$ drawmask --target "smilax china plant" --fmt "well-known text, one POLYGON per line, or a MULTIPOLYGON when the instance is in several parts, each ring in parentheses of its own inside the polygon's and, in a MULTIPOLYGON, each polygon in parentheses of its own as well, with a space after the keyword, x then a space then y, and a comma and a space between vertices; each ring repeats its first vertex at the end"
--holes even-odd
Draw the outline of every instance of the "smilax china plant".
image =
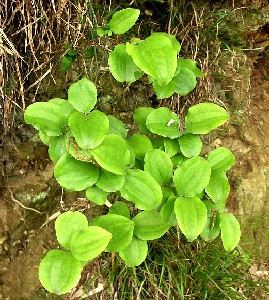
MULTIPOLYGON (((84 266, 103 252, 114 252, 130 267, 138 266, 146 259, 148 251, 148 241, 161 238, 172 226, 177 226, 190 243, 199 236, 206 240, 216 239, 220 233, 224 248, 228 251, 232 251, 240 240, 240 226, 233 214, 226 212, 225 206, 230 188, 226 173, 236 161, 229 148, 221 147, 213 150, 204 157, 200 155, 202 144, 200 135, 208 133, 227 121, 228 115, 224 108, 212 103, 204 103, 195 105, 189 109, 182 125, 177 114, 164 107, 157 108, 141 107, 135 110, 133 117, 141 132, 128 136, 124 123, 115 117, 94 109, 97 101, 97 91, 95 85, 89 80, 84 78, 68 87, 68 100, 56 98, 45 102, 34 103, 27 108, 24 115, 26 123, 31 124, 38 130, 41 141, 49 146, 50 159, 55 163, 54 176, 63 188, 70 191, 85 191, 86 198, 98 205, 107 205, 107 213, 88 221, 83 213, 70 211, 62 214, 57 218, 55 224, 56 236, 61 248, 49 251, 41 261, 39 269, 39 278, 45 289, 52 293, 61 294, 69 292, 77 283, 84 266)), ((184 95, 194 88, 190 78, 196 83, 195 78, 202 75, 195 62, 177 57, 180 46, 173 36, 159 32, 144 40, 116 46, 109 58, 109 66, 114 77, 120 81, 134 81, 146 73, 149 77, 159 98, 171 96, 174 92, 184 95), (155 53, 149 53, 149 46, 153 46, 155 53)))

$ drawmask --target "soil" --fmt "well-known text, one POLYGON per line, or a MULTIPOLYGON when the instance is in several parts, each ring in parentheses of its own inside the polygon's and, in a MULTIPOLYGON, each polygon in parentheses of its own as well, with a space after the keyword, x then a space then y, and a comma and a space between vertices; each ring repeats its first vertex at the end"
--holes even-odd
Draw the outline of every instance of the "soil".
MULTIPOLYGON (((0 143, 0 154, 2 170, 0 177, 0 249, 0 300, 57 299, 63 299, 61 297, 50 295, 43 290, 38 279, 38 267, 41 257, 50 249, 59 247, 54 232, 54 224, 53 220, 57 213, 71 209, 85 210, 89 219, 98 214, 99 207, 89 204, 81 194, 64 192, 53 178, 53 166, 47 154, 47 148, 38 139, 36 133, 31 127, 24 124, 22 116, 18 114, 15 122, 16 126, 11 132, 2 136, 0 143)), ((234 92, 232 98, 236 102, 228 106, 231 116, 231 123, 220 136, 216 136, 209 146, 213 147, 221 145, 229 147, 235 154, 237 161, 229 176, 232 190, 229 197, 228 206, 238 217, 242 227, 243 235, 241 246, 244 250, 269 263, 269 156, 269 49, 269 44, 265 46, 269 39, 268 24, 263 31, 259 31, 258 47, 264 42, 264 47, 253 55, 246 55, 247 64, 249 69, 244 78, 251 83, 250 90, 234 92), (240 92, 240 97, 236 98, 240 92)), ((131 115, 135 108, 139 106, 153 105, 152 91, 144 84, 134 84, 129 86, 116 83, 108 74, 104 73, 98 83, 100 91, 98 104, 100 109, 107 113, 113 114, 121 119, 127 125, 129 130, 135 130, 131 115)), ((55 76, 56 85, 48 81, 36 97, 40 101, 57 97, 66 97, 66 88, 80 75, 72 73, 68 79, 55 76)), ((33 95, 29 94, 28 99, 30 104, 33 95)), ((257 1, 256 6, 262 5, 257 1)))

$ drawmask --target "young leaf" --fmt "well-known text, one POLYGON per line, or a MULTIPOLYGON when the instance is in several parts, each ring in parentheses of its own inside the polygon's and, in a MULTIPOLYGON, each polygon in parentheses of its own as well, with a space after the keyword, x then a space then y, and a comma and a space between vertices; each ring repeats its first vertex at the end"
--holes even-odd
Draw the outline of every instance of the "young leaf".
POLYGON ((119 256, 124 260, 128 268, 129 267, 134 267, 139 265, 146 259, 148 252, 148 246, 147 241, 141 240, 134 236, 133 236, 132 240, 128 247, 124 249, 119 252, 119 256))
POLYGON ((64 294, 70 291, 77 283, 80 277, 81 269, 81 263, 74 258, 71 253, 59 250, 50 250, 41 261, 39 268, 39 279, 43 287, 48 291, 59 295, 64 294))
POLYGON ((61 246, 68 250, 70 250, 70 241, 73 233, 84 228, 88 226, 88 221, 85 215, 79 212, 73 212, 69 211, 64 213, 57 217, 55 224, 56 236, 58 241, 61 246))
POLYGON ((195 196, 203 191, 206 186, 208 185, 210 178, 211 171, 209 163, 201 157, 199 156, 190 159, 186 161, 179 165, 174 173, 173 180, 177 191, 180 196, 191 196, 189 197, 195 196))
POLYGON ((122 121, 111 115, 108 115, 107 117, 109 121, 109 127, 108 134, 114 134, 118 135, 124 139, 126 139, 127 135, 127 132, 124 123, 122 121))
POLYGON ((136 235, 139 239, 144 240, 152 240, 160 238, 163 235, 168 231, 170 226, 162 220, 160 213, 152 210, 150 211, 143 211, 137 214, 133 219, 133 220, 135 224, 134 231, 134 235, 136 235))
POLYGON ((86 198, 91 201, 98 205, 104 205, 106 202, 108 193, 104 191, 96 186, 93 186, 86 189, 86 198))
POLYGON ((94 107, 97 101, 97 91, 95 86, 93 82, 86 78, 83 78, 70 86, 68 90, 68 100, 76 110, 83 113, 87 113, 91 111, 94 107))
POLYGON ((136 158, 140 160, 140 161, 144 161, 144 157, 145 155, 148 151, 153 149, 151 141, 147 136, 140 134, 133 134, 128 140, 128 144, 131 146, 135 153, 136 158))
POLYGON ((171 81, 166 85, 162 85, 158 84, 157 80, 153 80, 153 87, 157 97, 157 99, 163 99, 168 98, 174 94, 175 92, 175 85, 173 80, 171 81))
POLYGON ((241 233, 240 226, 238 221, 234 215, 230 213, 221 213, 220 216, 220 221, 221 237, 225 251, 231 251, 236 247, 240 240, 241 233))
POLYGON ((229 170, 234 164, 235 162, 235 157, 231 151, 228 148, 224 147, 219 147, 219 148, 212 150, 208 155, 207 159, 210 165, 212 170, 225 171, 229 170))
POLYGON ((171 86, 172 84, 174 87, 174 92, 175 92, 181 96, 185 96, 186 95, 195 88, 197 81, 196 83, 196 78, 193 72, 186 68, 182 67, 180 70, 180 71, 177 76, 175 76, 171 82, 171 86))
POLYGON ((126 248, 131 242, 133 234, 134 228, 134 222, 120 215, 116 214, 106 214, 108 215, 103 215, 94 219, 91 223, 90 225, 99 226, 103 228, 112 234, 112 238, 106 248, 106 251, 113 252, 117 252, 122 250, 126 248))
POLYGON ((80 112, 75 112, 70 115, 68 122, 69 126, 75 137, 75 139, 79 147, 83 149, 93 149, 100 145, 104 139, 109 129, 109 121, 107 117, 102 111, 95 110, 90 113, 86 115, 80 112))
POLYGON ((121 10, 113 14, 111 21, 109 22, 109 26, 113 33, 116 34, 122 34, 126 32, 134 25, 138 18, 140 13, 140 10, 131 8, 127 8, 122 10, 121 10))
POLYGON ((181 69, 182 68, 186 68, 193 72, 196 77, 201 78, 204 76, 204 73, 200 71, 200 70, 197 66, 197 62, 195 60, 189 59, 185 59, 181 57, 179 57, 177 62, 181 69))
POLYGON ((144 170, 151 174, 152 177, 161 185, 168 183, 171 180, 173 172, 173 165, 169 155, 162 151, 158 149, 153 149, 155 150, 150 150, 146 153, 144 161, 145 162, 144 166, 144 170))
POLYGON ((174 209, 179 227, 182 232, 187 238, 191 242, 196 239, 203 230, 206 224, 207 220, 207 210, 205 205, 200 199, 195 197, 189 198, 177 198, 174 205, 174 209))
POLYGON ((225 202, 228 196, 230 191, 230 187, 228 179, 224 171, 212 170, 209 183, 205 189, 206 193, 211 198, 213 202, 218 203, 222 203, 225 207, 225 202))
POLYGON ((174 205, 176 197, 174 196, 170 196, 167 201, 162 207, 160 213, 161 217, 163 221, 171 226, 177 226, 177 221, 176 216, 174 210, 174 205))
POLYGON ((124 183, 125 179, 126 178, 122 175, 117 175, 115 174, 102 169, 101 168, 100 176, 96 184, 96 186, 106 192, 115 192, 121 189, 124 183))
POLYGON ((202 148, 202 142, 199 136, 192 134, 191 134, 188 133, 183 135, 178 139, 181 151, 184 156, 189 158, 194 157, 199 155, 202 148))
POLYGON ((53 137, 50 142, 48 152, 51 160, 55 163, 57 163, 57 162, 61 157, 62 156, 67 153, 66 146, 65 137, 53 137))
POLYGON ((146 133, 151 133, 149 129, 147 128, 146 123, 147 116, 153 111, 154 111, 154 108, 150 107, 138 107, 134 112, 133 117, 137 124, 138 124, 138 128, 142 131, 146 133))
POLYGON ((96 183, 99 177, 99 170, 94 164, 77 160, 71 157, 69 154, 66 154, 60 158, 56 165, 54 169, 54 176, 61 186, 68 190, 77 191, 81 191, 91 186, 96 183))
POLYGON ((71 238, 70 245, 72 255, 79 261, 83 262, 88 261, 93 259, 102 253, 106 248, 108 244, 112 238, 112 234, 106 230, 100 227, 96 226, 90 226, 78 231, 74 232, 71 238))
POLYGON ((120 215, 128 219, 130 219, 130 211, 127 205, 127 204, 122 201, 116 201, 109 209, 109 214, 115 214, 120 215))
POLYGON ((142 210, 151 210, 157 207, 161 203, 162 199, 162 191, 159 185, 153 177, 147 172, 139 170, 130 170, 126 171, 125 183, 120 191, 123 198, 127 200, 135 203, 136 207, 142 210))
POLYGON ((170 158, 177 154, 179 152, 180 148, 179 143, 177 139, 164 138, 164 147, 165 153, 167 153, 170 157, 170 158))
POLYGON ((174 45, 168 37, 164 35, 157 34, 153 34, 147 38, 139 43, 138 45, 134 45, 129 43, 126 44, 126 49, 127 53, 131 56, 135 64, 143 71, 147 74, 155 78, 159 85, 167 85, 172 79, 175 73, 177 65, 177 49, 174 48, 174 45))
POLYGON ((27 124, 31 124, 37 129, 41 131, 48 136, 59 136, 64 133, 66 129, 67 119, 65 114, 63 110, 59 106, 52 103, 46 102, 38 102, 28 106, 24 114, 24 119, 27 124))
POLYGON ((178 127, 180 122, 178 116, 167 108, 165 107, 161 107, 157 109, 156 109, 149 114, 146 121, 146 125, 151 132, 162 136, 171 138, 172 139, 177 138, 182 135, 181 134, 178 127))
POLYGON ((126 51, 126 47, 125 45, 119 44, 119 45, 115 46, 114 50, 109 53, 109 56, 108 63, 110 71, 115 79, 119 82, 133 82, 137 80, 143 76, 144 72, 139 69, 134 63, 132 58, 126 51))
POLYGON ((94 158, 101 167, 108 171, 118 175, 123 175, 127 166, 130 161, 130 152, 128 148, 127 144, 124 139, 117 135, 110 134, 105 137, 103 142, 96 148, 90 151, 94 157, 94 158))
POLYGON ((185 126, 188 133, 199 134, 207 134, 212 130, 224 124, 228 119, 228 114, 225 109, 215 104, 211 103, 200 103, 189 108, 188 112, 185 118, 185 126))

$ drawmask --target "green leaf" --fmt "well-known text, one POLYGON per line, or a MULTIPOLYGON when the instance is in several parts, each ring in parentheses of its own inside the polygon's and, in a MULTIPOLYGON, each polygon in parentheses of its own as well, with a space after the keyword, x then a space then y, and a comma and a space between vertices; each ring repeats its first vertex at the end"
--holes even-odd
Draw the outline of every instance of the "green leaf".
POLYGON ((105 137, 103 142, 97 147, 91 151, 94 157, 94 158, 101 167, 108 171, 118 175, 124 175, 125 170, 130 161, 130 152, 128 148, 127 144, 124 139, 117 135, 110 134, 105 137))
POLYGON ((220 220, 219 215, 217 212, 213 213, 208 211, 207 222, 204 229, 201 233, 200 236, 205 240, 213 240, 218 237, 218 236, 220 232, 220 226, 219 228, 220 220))
POLYGON ((153 83, 153 87, 157 97, 157 99, 163 99, 168 98, 174 94, 175 92, 175 85, 173 80, 171 81, 166 85, 160 85, 157 80, 154 80, 153 83))
POLYGON ((204 77, 205 74, 202 72, 200 70, 197 66, 197 62, 195 60, 189 59, 185 59, 181 57, 179 58, 178 59, 178 66, 180 66, 180 68, 186 68, 193 72, 196 77, 200 78, 204 77))
POLYGON ((180 147, 177 139, 174 139, 164 138, 164 145, 165 153, 166 153, 171 157, 178 153, 178 152, 180 149, 180 147))
POLYGON ((50 142, 48 152, 51 160, 55 163, 57 163, 57 162, 61 157, 62 156, 67 153, 66 146, 65 137, 53 137, 50 142))
POLYGON ((54 169, 54 176, 61 186, 68 190, 77 191, 81 191, 91 186, 96 183, 99 177, 99 170, 94 164, 77 160, 73 158, 68 154, 66 154, 60 158, 56 165, 54 169))
POLYGON ((70 241, 73 233, 84 228, 88 226, 88 221, 85 215, 79 212, 75 212, 67 211, 69 212, 64 212, 64 213, 57 217, 55 224, 56 236, 58 241, 61 246, 68 250, 70 250, 70 241))
POLYGON ((61 67, 60 67, 62 72, 66 72, 70 69, 72 65, 75 60, 76 57, 75 57, 68 55, 66 55, 61 58, 61 67))
POLYGON ((180 122, 178 116, 167 108, 165 107, 160 107, 151 112, 148 116, 146 121, 146 125, 151 132, 162 136, 172 138, 170 139, 178 138, 181 134, 178 127, 180 122))
POLYGON ((113 252, 117 252, 122 250, 126 248, 131 242, 133 234, 134 228, 134 222, 120 215, 116 214, 109 214, 98 217, 92 221, 91 225, 94 225, 99 226, 110 232, 112 234, 112 238, 109 243, 106 249, 106 251, 113 252))
POLYGON ((160 238, 163 235, 168 231, 170 226, 162 220, 160 213, 157 212, 152 210, 153 211, 143 211, 137 214, 133 219, 135 225, 134 229, 134 233, 139 239, 144 240, 152 240, 160 238))
POLYGON ((191 134, 188 133, 183 135, 178 139, 181 151, 184 156, 189 158, 197 156, 200 154, 202 147, 202 142, 199 136, 192 134, 191 134))
POLYGON ((128 247, 124 249, 119 252, 119 256, 124 260, 128 268, 129 267, 134 267, 139 265, 146 259, 148 252, 148 246, 147 241, 141 240, 134 236, 133 236, 132 240, 128 247))
POLYGON ((101 168, 100 176, 96 184, 96 186, 103 190, 104 191, 109 193, 110 192, 115 192, 121 189, 124 183, 125 179, 126 178, 122 175, 117 175, 115 174, 102 169, 101 168))
POLYGON ((159 85, 167 85, 172 79, 175 73, 177 65, 177 49, 174 48, 174 44, 167 36, 158 34, 153 34, 147 38, 139 43, 138 45, 134 45, 129 43, 126 44, 126 49, 127 53, 131 56, 135 64, 143 71, 147 74, 155 78, 159 85))
POLYGON ((231 251, 236 247, 240 240, 241 233, 240 226, 238 221, 234 215, 230 213, 221 213, 220 216, 220 221, 221 237, 225 251, 231 251))
POLYGON ((171 35, 173 34, 168 34, 164 32, 158 32, 153 34, 156 36, 165 36, 163 37, 169 38, 170 41, 173 47, 177 52, 177 53, 180 52, 181 46, 180 44, 175 37, 176 36, 171 35))
POLYGON ((127 204, 122 201, 116 201, 109 209, 109 214, 115 214, 120 215, 128 219, 130 219, 130 211, 127 205, 127 204))
POLYGON ((211 103, 200 103, 189 108, 188 112, 185 119, 185 125, 187 132, 195 134, 207 134, 212 130, 224 124, 228 119, 228 114, 225 109, 215 104, 211 103))
POLYGON ((235 157, 231 151, 228 148, 224 147, 219 147, 219 148, 212 150, 208 155, 207 159, 210 165, 212 170, 225 171, 229 170, 234 164, 235 162, 235 157))
POLYGON ((180 153, 178 154, 177 154, 172 157, 171 158, 172 164, 173 162, 174 167, 176 167, 183 163, 185 159, 185 157, 180 153))
POLYGON ((147 128, 146 124, 146 120, 149 114, 153 111, 154 111, 154 108, 150 107, 138 107, 134 112, 133 117, 137 124, 138 124, 138 128, 142 131, 146 133, 151 133, 151 131, 147 128))
POLYGON ((71 113, 75 111, 74 107, 72 106, 68 100, 66 100, 59 98, 54 98, 50 100, 49 99, 48 103, 51 103, 58 106, 63 112, 66 118, 66 127, 68 124, 68 119, 71 113))
POLYGON ((28 106, 24 114, 24 119, 27 124, 31 124, 37 129, 41 131, 48 136, 59 136, 64 133, 66 129, 67 119, 65 114, 63 110, 59 106, 52 103, 46 102, 38 102, 28 106))
POLYGON ((108 193, 104 191, 96 186, 93 186, 86 189, 86 198, 91 201, 98 205, 104 205, 106 202, 108 193))
POLYGON ((50 143, 54 137, 49 136, 44 133, 41 131, 39 131, 38 134, 41 142, 46 145, 49 146, 50 143))
POLYGON ((69 126, 75 137, 75 139, 79 147, 83 149, 93 149, 100 145, 103 141, 109 129, 109 121, 107 117, 102 111, 95 110, 90 113, 86 115, 80 112, 75 112, 70 115, 68 122, 69 126))
POLYGON ((102 253, 106 248, 108 244, 112 238, 112 234, 106 230, 100 227, 96 226, 91 226, 82 229, 73 233, 70 243, 71 251, 72 255, 78 260, 82 262, 85 262, 93 259, 102 253))
POLYGON ((75 287, 80 277, 80 274, 82 270, 81 263, 74 258, 71 253, 59 250, 50 250, 41 261, 39 268, 39 279, 42 285, 45 289, 51 293, 59 294, 64 294, 70 291, 74 287, 75 287))
POLYGON ((230 191, 230 187, 228 179, 224 171, 212 170, 209 183, 205 189, 206 193, 211 198, 213 202, 218 203, 222 203, 225 207, 225 202, 228 196, 230 191))
POLYGON ((128 144, 131 146, 135 153, 136 158, 140 160, 140 161, 144 161, 144 157, 145 155, 148 151, 153 149, 151 141, 147 136, 140 134, 133 134, 128 140, 128 144))
POLYGON ((143 76, 144 72, 139 69, 134 63, 132 58, 126 51, 126 46, 121 44, 118 44, 114 49, 114 50, 109 53, 109 56, 108 63, 110 71, 115 79, 119 82, 133 82, 137 80, 143 76))
POLYGON ((203 230, 206 224, 207 220, 207 210, 205 205, 200 199, 195 197, 189 198, 177 198, 174 205, 174 209, 179 227, 182 232, 187 238, 191 242, 196 239, 203 230))
POLYGON ((97 101, 97 91, 95 86, 93 82, 86 78, 83 78, 70 86, 68 90, 68 100, 76 110, 83 113, 87 113, 91 111, 94 107, 97 101))
POLYGON ((120 136, 124 139, 126 139, 127 135, 127 132, 124 123, 122 121, 111 115, 108 115, 107 117, 109 121, 109 127, 108 134, 115 134, 120 136))
POLYGON ((208 185, 210 178, 211 171, 209 163, 201 157, 199 156, 190 159, 186 161, 179 165, 174 173, 173 180, 177 191, 180 196, 191 196, 189 197, 195 196, 203 191, 206 186, 208 185))
POLYGON ((173 165, 169 155, 162 151, 158 149, 154 149, 147 152, 145 156, 144 162, 145 162, 144 166, 144 170, 151 174, 154 179, 161 185, 168 183, 171 179, 173 174, 173 165))
POLYGON ((140 14, 140 10, 131 8, 128 8, 121 10, 113 14, 111 21, 109 22, 109 26, 111 30, 112 30, 114 34, 122 34, 128 31, 134 25, 138 18, 140 14))
POLYGON ((85 57, 89 59, 93 57, 94 55, 94 48, 96 47, 93 46, 91 46, 85 50, 85 57))
POLYGON ((144 210, 151 210, 157 207, 161 203, 162 199, 162 191, 159 185, 153 177, 147 172, 139 170, 127 170, 126 173, 125 182, 121 190, 120 190, 122 197, 129 201, 134 202, 137 208, 144 210))
POLYGON ((176 216, 174 210, 174 205, 176 197, 174 196, 170 196, 167 201, 162 207, 160 213, 161 217, 163 221, 171 226, 177 226, 177 221, 176 216))
POLYGON ((188 69, 184 67, 182 67, 178 75, 174 77, 171 83, 174 87, 174 92, 175 92, 181 96, 185 96, 186 95, 196 87, 196 78, 193 72, 188 69))

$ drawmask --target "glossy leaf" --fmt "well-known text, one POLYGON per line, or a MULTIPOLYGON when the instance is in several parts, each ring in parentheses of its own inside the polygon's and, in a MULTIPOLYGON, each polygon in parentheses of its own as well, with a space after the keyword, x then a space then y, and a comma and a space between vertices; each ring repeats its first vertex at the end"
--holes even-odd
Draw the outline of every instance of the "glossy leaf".
POLYGON ((106 134, 108 133, 109 127, 109 121, 107 117, 102 111, 95 110, 90 113, 86 115, 79 112, 75 112, 70 115, 68 122, 70 128, 72 132, 79 147, 83 149, 93 149, 100 145, 105 138, 106 134))
POLYGON ((83 113, 87 113, 91 111, 94 107, 97 101, 97 91, 95 86, 93 82, 86 78, 84 78, 74 83, 69 87, 68 92, 68 100, 76 110, 83 113))
POLYGON ((109 24, 110 29, 116 34, 122 34, 126 32, 134 25, 138 18, 140 14, 140 10, 131 8, 128 8, 121 10, 113 14, 112 18, 109 24))
POLYGON ((125 264, 129 267, 134 267, 139 265, 146 259, 148 252, 148 246, 147 241, 141 240, 134 236, 133 236, 132 240, 128 247, 124 249, 119 252, 119 256, 124 260, 125 264))
POLYGON ((111 214, 115 214, 120 215, 128 219, 130 219, 130 211, 126 203, 122 201, 116 201, 109 209, 109 213, 111 214))
POLYGON ((86 198, 91 201, 98 205, 103 205, 106 203, 107 199, 107 195, 109 194, 96 186, 92 186, 86 189, 86 198))
POLYGON ((137 80, 143 76, 144 72, 139 69, 134 63, 132 58, 126 51, 126 46, 121 44, 120 44, 116 46, 115 46, 114 50, 109 53, 109 56, 108 63, 110 71, 115 79, 119 82, 133 82, 137 80))
POLYGON ((121 189, 124 183, 125 179, 126 178, 122 175, 117 175, 115 174, 102 169, 101 168, 100 175, 100 176, 96 184, 96 186, 106 192, 115 192, 121 189))
POLYGON ((207 220, 207 210, 205 205, 200 199, 195 197, 186 198, 180 197, 182 198, 177 198, 174 205, 174 209, 179 227, 182 232, 187 238, 191 242, 196 239, 203 230, 206 224, 207 220))
POLYGON ((198 135, 190 134, 189 135, 188 133, 183 135, 178 139, 181 151, 184 156, 189 158, 197 156, 200 154, 202 147, 202 142, 199 136, 198 135))
POLYGON ((195 196, 203 191, 206 186, 208 185, 210 178, 211 171, 209 163, 201 157, 199 156, 190 159, 186 161, 179 165, 174 173, 173 180, 177 191, 180 196, 195 196))
POLYGON ((221 213, 220 216, 220 221, 221 237, 225 251, 232 251, 238 244, 240 240, 241 233, 240 226, 238 221, 234 215, 230 213, 221 213))
POLYGON ((136 158, 140 160, 140 161, 144 161, 144 157, 145 155, 148 151, 153 149, 151 141, 147 136, 140 134, 133 134, 128 140, 128 144, 131 146, 135 153, 136 158))
POLYGON ((212 170, 225 171, 229 170, 234 164, 235 162, 235 157, 231 151, 228 148, 224 147, 219 147, 219 148, 212 150, 208 155, 207 159, 210 165, 212 170))
POLYGON ((81 263, 74 258, 71 253, 60 250, 50 250, 41 261, 39 268, 39 279, 43 287, 48 291, 59 295, 64 294, 70 291, 78 282, 82 270, 81 263))
POLYGON ((156 180, 147 172, 139 170, 127 170, 126 173, 125 182, 121 190, 120 190, 122 197, 129 201, 134 202, 136 207, 143 210, 151 210, 157 207, 161 203, 162 199, 162 192, 160 187, 156 180))
POLYGON ((99 170, 94 164, 77 160, 71 157, 69 154, 64 154, 57 163, 54 169, 54 176, 61 186, 68 190, 77 191, 81 191, 91 186, 96 183, 99 177, 99 170))
POLYGON ((157 212, 152 210, 153 211, 143 211, 137 214, 133 219, 135 225, 134 229, 134 233, 139 239, 144 240, 152 240, 160 238, 163 235, 168 231, 170 226, 162 220, 160 213, 157 212))
POLYGON ((88 221, 85 215, 79 212, 75 212, 69 211, 68 212, 64 212, 64 213, 57 217, 55 224, 56 236, 58 241, 61 246, 68 250, 70 250, 70 241, 73 233, 84 228, 88 226, 88 221))
POLYGON ((188 133, 199 134, 207 134, 212 130, 224 124, 228 119, 228 114, 225 109, 215 104, 211 103, 200 103, 189 108, 188 112, 185 118, 185 126, 188 133))
POLYGON ((109 127, 108 134, 115 134, 120 136, 124 139, 126 139, 127 135, 127 132, 124 123, 122 121, 111 115, 108 115, 107 117, 109 121, 109 127))
POLYGON ((149 114, 146 121, 146 125, 151 132, 162 136, 171 138, 172 139, 179 137, 181 134, 178 127, 180 122, 178 116, 167 108, 165 107, 161 107, 157 109, 156 109, 149 114))
POLYGON ((130 152, 126 143, 124 139, 117 135, 111 134, 105 136, 105 138, 103 142, 97 147, 91 151, 95 159, 100 166, 107 171, 111 172, 118 175, 123 175, 127 166, 130 161, 130 152))
POLYGON ((173 172, 173 165, 169 155, 162 151, 158 149, 154 149, 147 152, 145 156, 144 162, 144 170, 151 174, 152 177, 161 185, 168 183, 171 180, 173 172))
POLYGON ((134 112, 133 117, 137 124, 138 124, 138 128, 142 131, 146 133, 151 133, 151 131, 147 128, 146 124, 146 120, 149 114, 153 111, 154 111, 154 108, 150 107, 138 107, 134 112))
POLYGON ((98 226, 99 226, 110 232, 112 234, 112 238, 109 243, 106 249, 106 251, 113 252, 117 252, 122 250, 126 248, 131 242, 133 234, 134 228, 134 222, 128 219, 123 216, 116 214, 109 214, 98 217, 92 221, 91 225, 98 226))
POLYGON ((112 234, 106 230, 100 227, 96 226, 91 226, 82 229, 73 233, 70 243, 71 252, 74 257, 81 262, 85 262, 93 259, 102 253, 106 248, 108 244, 112 238, 112 234))

